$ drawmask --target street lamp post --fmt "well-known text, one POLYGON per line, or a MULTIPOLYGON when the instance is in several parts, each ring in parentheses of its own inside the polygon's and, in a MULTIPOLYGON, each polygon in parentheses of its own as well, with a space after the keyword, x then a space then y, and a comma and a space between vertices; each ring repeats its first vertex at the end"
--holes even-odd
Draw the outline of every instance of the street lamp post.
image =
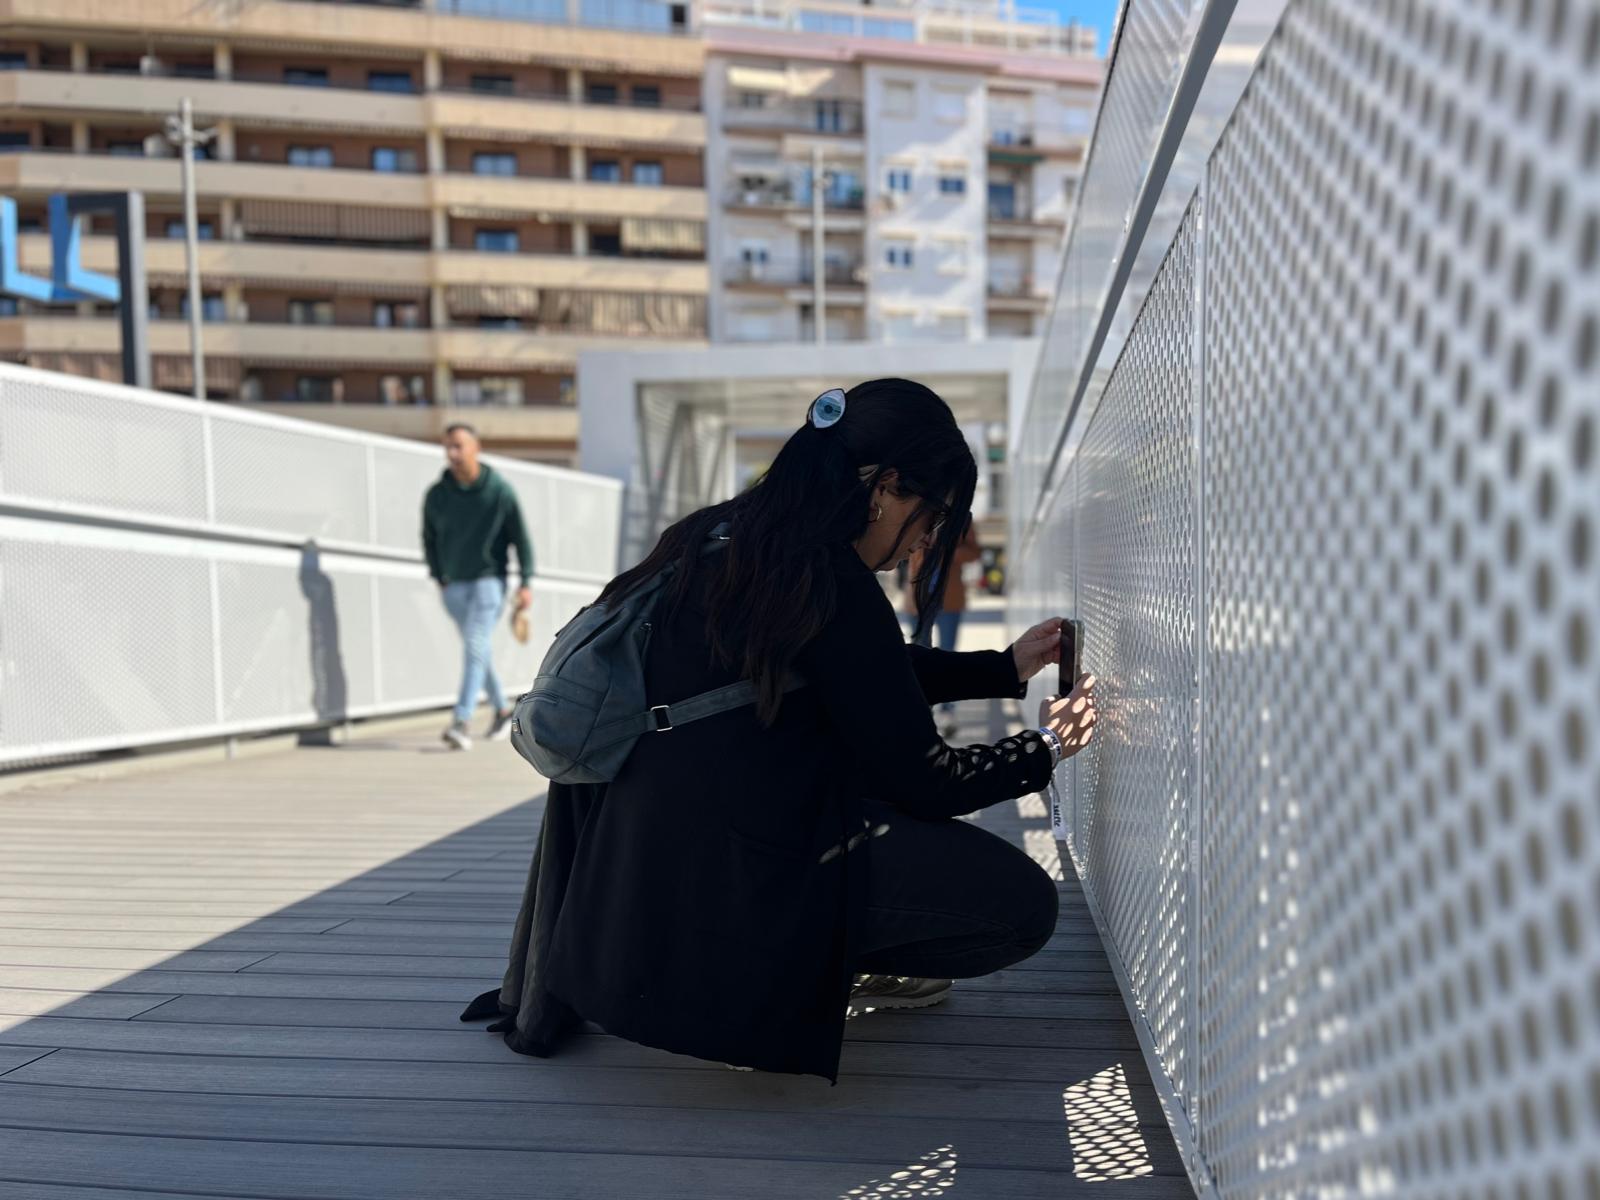
POLYGON ((206 398, 202 328, 202 304, 198 260, 198 229, 194 175, 194 147, 211 142, 216 130, 196 130, 194 126, 191 99, 186 96, 181 99, 179 115, 166 118, 165 133, 168 141, 180 148, 185 221, 186 255, 193 383, 194 397, 200 401, 206 398))

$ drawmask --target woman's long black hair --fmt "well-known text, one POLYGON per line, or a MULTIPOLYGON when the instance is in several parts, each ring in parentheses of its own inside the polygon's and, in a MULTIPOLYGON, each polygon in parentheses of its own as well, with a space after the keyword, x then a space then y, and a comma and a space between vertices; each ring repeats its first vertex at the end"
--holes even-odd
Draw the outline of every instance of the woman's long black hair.
POLYGON ((666 594, 670 615, 684 602, 698 569, 714 571, 708 594, 708 632, 716 659, 757 683, 757 717, 768 726, 778 713, 784 676, 798 651, 832 618, 836 597, 829 552, 866 532, 871 497, 886 471, 898 472, 898 493, 921 498, 896 534, 901 534, 926 511, 945 518, 914 582, 918 634, 933 616, 935 582, 946 579, 969 515, 977 476, 975 460, 947 404, 927 386, 900 378, 863 382, 847 392, 846 412, 833 426, 818 430, 808 420, 787 441, 762 478, 738 497, 694 512, 667 529, 645 560, 614 578, 600 595, 600 604, 624 596, 672 562, 679 565, 666 594), (702 560, 699 554, 713 526, 731 521, 729 548, 702 560))

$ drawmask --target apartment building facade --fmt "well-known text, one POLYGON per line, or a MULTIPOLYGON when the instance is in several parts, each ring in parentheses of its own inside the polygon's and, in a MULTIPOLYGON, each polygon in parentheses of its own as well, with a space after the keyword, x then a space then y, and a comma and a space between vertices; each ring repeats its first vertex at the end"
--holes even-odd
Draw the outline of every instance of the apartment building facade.
MULTIPOLYGON (((160 130, 186 95, 211 138, 196 169, 208 396, 404 436, 433 438, 449 419, 471 419, 496 449, 534 459, 574 461, 577 431, 572 379, 579 350, 610 345, 700 344, 706 336, 704 121, 700 108, 701 45, 671 25, 672 6, 644 6, 646 30, 530 22, 521 7, 442 0, 438 8, 260 0, 247 4, 182 0, 0 0, 0 192, 18 202, 20 266, 40 274, 50 269, 45 204, 53 192, 138 189, 145 197, 151 340, 155 386, 190 392, 180 167, 160 130)), ((37 366, 117 379, 117 320, 107 306, 46 307, 0 300, 0 355, 37 366)), ((106 224, 84 238, 85 265, 112 271, 115 249, 106 224)))
MULTIPOLYGON (((636 0, 0 0, 0 193, 18 202, 20 267, 40 275, 50 269, 46 201, 53 192, 133 189, 144 193, 154 385, 192 392, 179 162, 161 130, 186 96, 209 139, 196 166, 207 396, 376 431, 431 440, 450 420, 470 419, 497 451, 560 463, 576 461, 575 361, 582 350, 814 339, 819 248, 824 335, 838 341, 1031 336, 1045 306, 1101 74, 1091 31, 1028 20, 996 0, 929 5, 903 0, 708 0, 692 5, 636 0), (821 246, 814 244, 812 175, 821 206, 821 246)), ((117 379, 117 321, 110 305, 42 306, 0 297, 0 357, 46 368, 117 379)), ((114 270, 109 222, 96 222, 83 242, 87 267, 114 270)))
POLYGON ((992 6, 988 39, 970 36, 983 9, 967 10, 966 42, 945 37, 918 6, 822 5, 796 0, 781 23, 758 21, 732 3, 702 29, 708 52, 705 78, 712 338, 719 341, 808 341, 818 336, 815 312, 820 305, 824 340, 917 341, 1033 336, 1043 318, 1097 104, 1101 65, 1081 43, 1016 46, 1017 23, 992 6))

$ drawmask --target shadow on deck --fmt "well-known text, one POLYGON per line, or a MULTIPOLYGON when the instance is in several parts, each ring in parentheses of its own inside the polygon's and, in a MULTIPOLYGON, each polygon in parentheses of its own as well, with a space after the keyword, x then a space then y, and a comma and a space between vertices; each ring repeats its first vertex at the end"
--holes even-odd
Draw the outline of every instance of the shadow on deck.
MULTIPOLYGON (((525 765, 504 745, 440 754, 431 732, 0 797, 0 1200, 62 1200, 116 1195, 426 1200, 497 1194, 556 1198, 864 1198, 1191 1197, 1078 886, 1064 882, 1058 933, 1035 959, 984 979, 962 982, 941 1008, 851 1020, 839 1082, 743 1073, 588 1032, 556 1060, 526 1059, 457 1015, 471 996, 498 982, 542 808, 525 765)), ((982 813, 979 823, 1053 860, 1044 807, 1034 798, 982 813)), ((707 1003, 738 1004, 737 963, 707 990, 707 1003)))

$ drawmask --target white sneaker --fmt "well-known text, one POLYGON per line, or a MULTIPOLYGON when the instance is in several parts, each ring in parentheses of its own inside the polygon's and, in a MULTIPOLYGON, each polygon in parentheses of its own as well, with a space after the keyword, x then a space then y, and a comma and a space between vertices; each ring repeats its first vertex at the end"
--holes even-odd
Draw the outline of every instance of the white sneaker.
POLYGON ((456 749, 461 750, 471 750, 472 740, 464 722, 452 722, 442 734, 442 740, 456 749))

